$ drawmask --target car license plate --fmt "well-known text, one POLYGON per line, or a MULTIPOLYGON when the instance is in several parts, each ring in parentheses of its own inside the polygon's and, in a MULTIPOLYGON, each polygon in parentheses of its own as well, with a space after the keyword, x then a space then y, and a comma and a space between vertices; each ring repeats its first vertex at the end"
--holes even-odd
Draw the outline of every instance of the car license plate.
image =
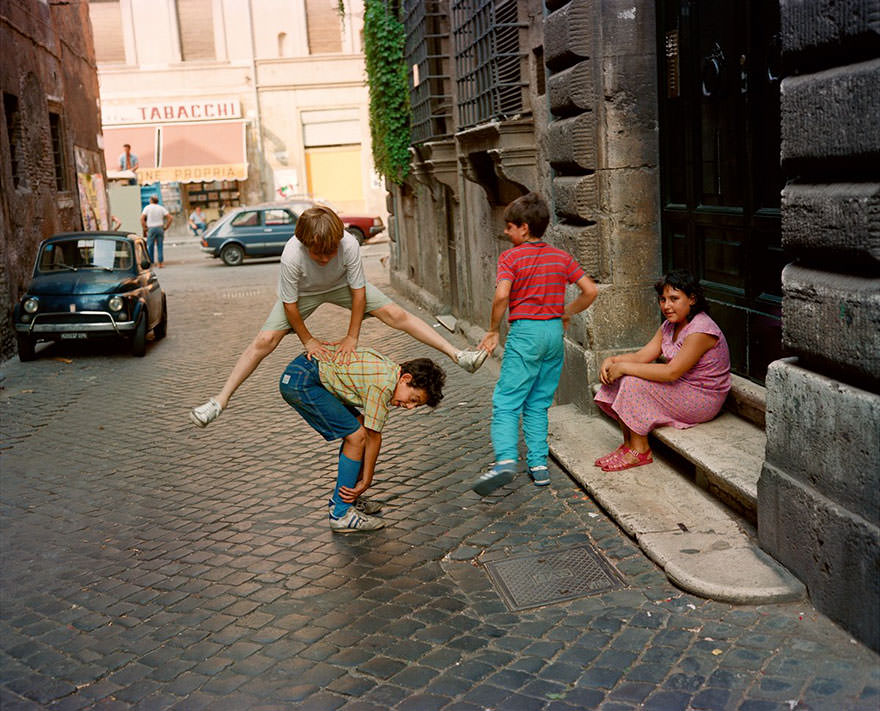
POLYGON ((84 339, 88 336, 84 333, 62 333, 61 336, 62 339, 84 339))

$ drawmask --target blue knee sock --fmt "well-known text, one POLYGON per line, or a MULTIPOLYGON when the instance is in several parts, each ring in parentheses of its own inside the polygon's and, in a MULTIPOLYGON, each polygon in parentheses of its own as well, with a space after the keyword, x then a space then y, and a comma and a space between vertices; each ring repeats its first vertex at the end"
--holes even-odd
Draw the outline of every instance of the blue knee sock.
POLYGON ((353 488, 356 484, 360 473, 362 462, 358 460, 353 460, 345 456, 340 450, 338 469, 337 481, 331 501, 334 504, 332 514, 335 517, 342 517, 352 505, 343 501, 339 496, 339 488, 343 486, 349 488, 353 488))

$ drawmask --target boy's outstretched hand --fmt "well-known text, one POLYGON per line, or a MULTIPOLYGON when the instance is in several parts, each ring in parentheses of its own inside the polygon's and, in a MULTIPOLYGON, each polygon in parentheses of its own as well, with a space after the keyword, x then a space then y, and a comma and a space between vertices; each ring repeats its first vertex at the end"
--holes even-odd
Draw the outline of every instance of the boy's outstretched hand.
POLYGON ((478 350, 484 350, 491 355, 494 350, 497 346, 499 341, 499 335, 498 331, 487 331, 482 340, 477 347, 478 350))
POLYGON ((326 349, 325 344, 313 337, 312 336, 304 345, 307 357, 310 361, 316 357, 320 360, 332 360, 332 353, 326 349))
POLYGON ((336 362, 347 365, 352 359, 355 354, 355 350, 357 346, 357 339, 348 335, 338 342, 338 346, 334 360, 336 362))

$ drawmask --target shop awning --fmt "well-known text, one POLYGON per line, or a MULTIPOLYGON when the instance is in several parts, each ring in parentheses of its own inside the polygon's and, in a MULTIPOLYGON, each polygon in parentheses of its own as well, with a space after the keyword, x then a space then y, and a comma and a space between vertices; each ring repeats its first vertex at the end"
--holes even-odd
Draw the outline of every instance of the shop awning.
POLYGON ((246 153, 245 121, 161 125, 157 127, 105 128, 105 155, 109 156, 108 163, 121 153, 122 143, 131 143, 133 152, 139 156, 138 182, 142 184, 156 182, 206 182, 220 180, 246 180, 248 173, 246 153), (157 132, 155 141, 158 145, 158 151, 145 151, 149 160, 145 160, 135 141, 140 137, 148 143, 148 133, 141 136, 137 132, 157 132))

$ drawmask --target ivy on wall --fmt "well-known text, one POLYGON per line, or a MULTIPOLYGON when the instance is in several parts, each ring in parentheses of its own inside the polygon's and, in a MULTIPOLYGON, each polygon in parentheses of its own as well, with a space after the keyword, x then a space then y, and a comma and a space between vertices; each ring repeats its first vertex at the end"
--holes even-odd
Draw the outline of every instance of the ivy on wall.
POLYGON ((405 28, 400 19, 400 0, 365 0, 364 31, 364 47, 370 104, 369 112, 373 159, 377 172, 396 183, 402 183, 409 171, 410 115, 407 69, 404 58, 405 40, 405 28))

